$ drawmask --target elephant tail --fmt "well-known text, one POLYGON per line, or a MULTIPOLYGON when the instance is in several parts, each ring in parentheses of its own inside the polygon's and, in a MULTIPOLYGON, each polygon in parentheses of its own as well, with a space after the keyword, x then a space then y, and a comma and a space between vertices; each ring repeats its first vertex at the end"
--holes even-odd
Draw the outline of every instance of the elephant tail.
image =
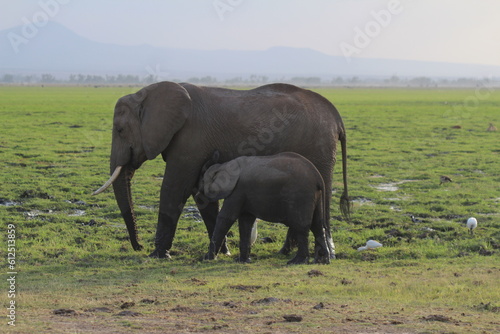
POLYGON ((351 207, 352 203, 350 201, 348 193, 347 169, 347 144, 346 133, 344 128, 342 125, 342 130, 340 134, 339 138, 341 142, 342 156, 342 160, 343 180, 344 190, 341 196, 340 201, 340 210, 343 217, 348 221, 350 220, 351 207))

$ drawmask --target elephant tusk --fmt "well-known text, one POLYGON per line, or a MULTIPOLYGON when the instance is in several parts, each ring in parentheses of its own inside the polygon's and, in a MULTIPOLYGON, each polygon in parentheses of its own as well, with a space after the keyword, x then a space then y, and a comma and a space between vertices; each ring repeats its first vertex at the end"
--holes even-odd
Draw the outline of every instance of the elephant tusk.
POLYGON ((99 194, 108 188, 118 177, 120 173, 123 166, 117 166, 115 170, 109 179, 102 187, 95 191, 92 195, 96 195, 99 194))

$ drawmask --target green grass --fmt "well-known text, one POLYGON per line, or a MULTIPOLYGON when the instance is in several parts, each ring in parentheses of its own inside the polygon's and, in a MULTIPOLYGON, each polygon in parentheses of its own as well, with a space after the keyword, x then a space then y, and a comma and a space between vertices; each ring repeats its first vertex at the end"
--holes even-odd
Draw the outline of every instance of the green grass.
MULTIPOLYGON (((182 215, 172 251, 173 261, 150 260, 145 256, 152 250, 161 181, 165 163, 159 158, 148 162, 137 172, 132 185, 138 218, 139 234, 147 250, 138 253, 131 250, 126 230, 111 191, 95 197, 89 195, 107 179, 113 109, 118 97, 138 90, 130 87, 4 87, 0 89, 0 156, 0 200, 14 202, 13 206, 0 206, 0 221, 16 226, 17 314, 16 332, 131 332, 192 331, 302 333, 323 331, 438 332, 498 332, 499 286, 500 213, 499 132, 486 132, 489 122, 500 125, 500 93, 493 91, 480 95, 474 90, 324 89, 317 90, 336 105, 343 117, 348 133, 349 190, 354 202, 352 222, 341 221, 337 205, 341 189, 340 164, 335 171, 331 223, 338 259, 328 266, 286 266, 287 257, 276 254, 284 240, 286 229, 278 224, 260 223, 259 235, 275 238, 275 243, 257 243, 252 250, 253 264, 241 265, 224 256, 213 262, 199 261, 208 245, 204 224, 182 215), (130 310, 142 313, 140 317, 116 316, 124 302, 136 303, 130 310), (385 247, 365 252, 356 251, 369 239, 379 240, 385 247), (464 223, 469 216, 477 217, 479 225, 472 237, 468 233, 464 223), (52 310, 69 307, 78 313, 74 316, 53 315, 52 310), (284 314, 303 315, 303 322, 283 322, 284 314), (439 175, 449 175, 455 182, 439 185, 439 175), (107 307, 111 312, 84 312, 94 307, 107 307), (449 321, 433 321, 432 315, 446 315, 449 321), (384 184, 398 189, 387 192, 376 188, 384 184), (416 224, 411 222, 410 214, 424 221, 416 224), (261 300, 268 297, 278 299, 270 304, 261 300), (324 309, 312 309, 320 303, 324 303, 324 309)), ((238 232, 234 226, 229 242, 234 256, 237 252, 238 232)), ((8 301, 3 292, 2 302, 6 308, 8 301)))

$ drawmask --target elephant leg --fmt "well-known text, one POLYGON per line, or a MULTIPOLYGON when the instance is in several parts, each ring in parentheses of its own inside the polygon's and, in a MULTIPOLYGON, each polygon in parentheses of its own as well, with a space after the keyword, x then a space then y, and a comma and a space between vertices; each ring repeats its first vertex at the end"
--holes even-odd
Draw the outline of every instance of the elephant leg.
POLYGON ((156 230, 155 245, 155 250, 148 257, 161 258, 165 258, 170 259, 171 257, 169 253, 170 248, 172 247, 172 243, 175 236, 177 226, 181 211, 184 205, 185 201, 180 204, 181 209, 177 210, 173 210, 166 212, 160 211, 158 217, 158 222, 156 230))
POLYGON ((206 255, 206 259, 214 259, 219 252, 225 239, 226 235, 238 217, 239 212, 233 204, 230 198, 227 198, 224 202, 222 208, 217 217, 217 221, 211 238, 208 255, 206 255))
POLYGON ((284 244, 278 253, 281 254, 285 255, 289 255, 292 249, 297 246, 297 241, 294 236, 292 230, 289 228, 287 232, 286 238, 284 244))
POLYGON ((252 232, 252 229, 256 219, 255 215, 247 214, 243 214, 239 216, 239 220, 240 246, 240 254, 237 262, 247 263, 251 263, 250 256, 252 232))
POLYGON ((307 263, 309 258, 308 241, 308 235, 309 229, 305 229, 305 230, 301 228, 301 229, 297 230, 293 229, 292 234, 293 232, 297 241, 298 250, 296 255, 292 260, 288 261, 288 264, 305 264, 307 263))
POLYGON ((329 176, 326 179, 324 176, 324 181, 326 194, 325 199, 325 203, 324 207, 326 211, 326 215, 327 220, 326 224, 325 233, 326 241, 329 253, 330 259, 335 259, 335 246, 331 235, 330 218, 330 211, 331 193, 330 191, 332 188, 331 172, 325 173, 329 176))
MULTIPOLYGON (((218 201, 214 202, 196 203, 205 224, 210 240, 213 234, 216 223, 217 217, 219 210, 219 205, 218 201)), ((226 255, 230 255, 230 252, 228 248, 225 236, 220 250, 220 252, 226 255)))
POLYGON ((315 258, 314 262, 322 264, 330 264, 330 256, 329 249, 327 245, 324 228, 320 225, 312 223, 311 230, 313 233, 315 240, 315 258))
POLYGON ((211 239, 209 247, 209 251, 205 257, 206 260, 211 260, 215 259, 220 251, 226 235, 235 221, 235 219, 220 217, 220 215, 217 219, 217 221, 212 238, 211 239))
POLYGON ((171 182, 172 175, 168 174, 168 167, 162 184, 160 196, 160 203, 155 240, 155 250, 148 256, 156 258, 170 258, 169 250, 171 249, 179 218, 192 189, 194 185, 188 184, 188 185, 177 182, 171 182), (173 190, 177 188, 177 192, 173 190))
POLYGON ((326 216, 328 219, 327 223, 326 221, 326 226, 324 230, 325 237, 330 259, 334 259, 336 258, 335 253, 335 247, 332 236, 331 235, 331 231, 329 219, 330 215, 328 213, 326 216))
POLYGON ((330 256, 329 254, 330 259, 334 259, 336 258, 335 251, 335 246, 333 240, 332 236, 331 238, 331 233, 330 228, 326 229, 325 230, 326 240, 328 249, 330 256))

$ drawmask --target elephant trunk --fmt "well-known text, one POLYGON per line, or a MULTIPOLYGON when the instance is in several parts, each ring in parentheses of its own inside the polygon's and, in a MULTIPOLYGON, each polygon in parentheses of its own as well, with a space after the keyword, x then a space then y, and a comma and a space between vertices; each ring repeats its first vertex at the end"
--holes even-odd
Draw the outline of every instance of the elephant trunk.
POLYGON ((130 183, 135 171, 135 169, 128 165, 123 167, 122 171, 118 175, 113 183, 113 187, 116 200, 126 224, 130 239, 133 249, 137 251, 142 249, 144 247, 139 244, 137 230, 136 219, 133 204, 131 190, 131 185, 130 183))

